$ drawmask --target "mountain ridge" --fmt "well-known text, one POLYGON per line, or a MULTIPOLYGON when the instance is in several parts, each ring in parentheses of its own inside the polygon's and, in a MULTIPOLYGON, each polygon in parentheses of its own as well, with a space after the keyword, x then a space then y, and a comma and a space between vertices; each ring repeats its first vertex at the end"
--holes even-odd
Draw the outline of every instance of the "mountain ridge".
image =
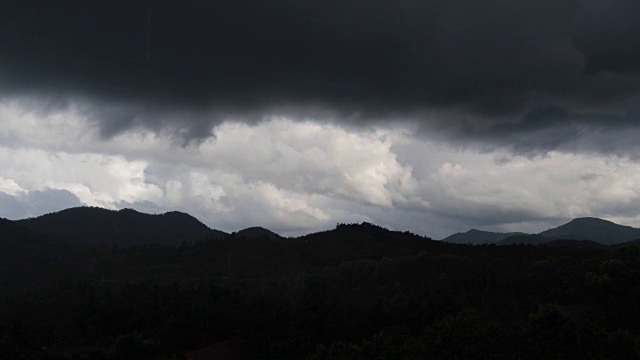
POLYGON ((446 242, 460 244, 472 244, 474 245, 488 243, 497 243, 511 236, 520 235, 525 235, 525 233, 519 232, 513 232, 505 233, 485 231, 476 229, 472 229, 463 233, 461 232, 453 234, 441 240, 446 242))
MULTIPOLYGON (((536 234, 518 233, 509 233, 491 232, 472 229, 464 233, 457 233, 441 240, 453 243, 464 243, 476 245, 485 244, 510 245, 517 244, 527 244, 540 245, 559 240, 590 241, 609 246, 629 242, 640 238, 640 229, 629 226, 617 224, 611 221, 593 217, 583 217, 573 219, 564 224, 543 231, 536 234)), ((556 244, 561 244, 564 242, 560 242, 556 244)))
POLYGON ((608 245, 613 245, 630 241, 640 238, 640 229, 629 226, 617 224, 613 222, 595 217, 580 217, 572 220, 555 228, 549 229, 538 234, 553 239, 582 240, 589 240, 608 245))
POLYGON ((173 211, 161 214, 149 214, 130 209, 112 210, 96 207, 75 207, 35 217, 14 221, 18 224, 55 239, 78 243, 94 245, 99 244, 110 244, 127 247, 149 243, 156 243, 166 245, 179 245, 184 241, 194 241, 206 238, 221 238, 228 235, 221 231, 211 229, 191 215, 177 211, 173 211))
MULTIPOLYGON (((13 221, 0 218, 0 224, 13 224, 50 239, 71 243, 113 245, 126 247, 154 243, 164 245, 177 246, 186 241, 195 241, 207 239, 224 239, 228 233, 210 228, 188 213, 177 211, 171 211, 160 214, 150 214, 127 208, 119 210, 112 210, 96 207, 83 206, 71 208, 35 217, 13 221)), ((566 241, 589 241, 608 246, 631 242, 640 238, 640 229, 593 217, 582 217, 570 220, 566 223, 535 234, 520 232, 501 233, 474 229, 453 234, 441 240, 448 243, 477 245, 488 244, 504 245, 523 244, 541 245, 555 241, 554 247, 563 244, 576 244, 566 241)), ((253 238, 286 239, 276 233, 263 227, 253 226, 234 232, 236 237, 253 238)), ((340 224, 335 228, 346 231, 354 226, 366 233, 382 229, 375 224, 363 223, 361 224, 340 224)), ((311 234, 296 237, 297 239, 308 238, 311 234)))
POLYGON ((238 231, 234 234, 238 237, 255 238, 261 238, 266 237, 272 239, 283 238, 280 235, 270 230, 263 227, 257 226, 253 226, 238 231))

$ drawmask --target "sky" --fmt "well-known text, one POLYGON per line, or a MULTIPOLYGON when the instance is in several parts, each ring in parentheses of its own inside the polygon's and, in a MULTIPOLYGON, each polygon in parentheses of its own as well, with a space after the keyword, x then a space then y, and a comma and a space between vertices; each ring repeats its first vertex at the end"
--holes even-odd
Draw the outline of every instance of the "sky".
POLYGON ((189 213, 211 227, 229 232, 260 225, 288 237, 333 228, 337 223, 372 222, 395 230, 410 231, 437 239, 472 228, 494 231, 543 231, 576 217, 593 216, 640 228, 640 50, 640 3, 636 0, 393 0, 327 0, 111 1, 3 1, 0 5, 0 217, 18 219, 83 205, 158 213, 177 210, 189 213))

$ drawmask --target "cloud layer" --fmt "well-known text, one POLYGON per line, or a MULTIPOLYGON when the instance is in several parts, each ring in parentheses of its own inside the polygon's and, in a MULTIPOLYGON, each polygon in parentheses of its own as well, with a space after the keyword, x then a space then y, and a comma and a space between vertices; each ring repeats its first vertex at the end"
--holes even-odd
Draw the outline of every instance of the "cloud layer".
POLYGON ((189 0, 177 3, 163 0, 90 3, 75 0, 22 2, 9 0, 0 7, 0 91, 4 97, 36 97, 45 110, 83 103, 82 111, 94 121, 104 139, 137 127, 171 133, 184 141, 208 139, 215 125, 229 119, 251 123, 277 115, 295 119, 331 120, 341 124, 365 125, 382 122, 415 121, 426 134, 438 133, 451 141, 474 141, 491 148, 502 147, 521 154, 537 154, 552 150, 610 152, 629 155, 627 147, 613 147, 584 135, 582 124, 588 124, 588 133, 602 128, 623 131, 637 125, 640 88, 640 26, 636 19, 640 6, 636 0, 526 0, 518 2, 458 0, 279 1, 227 0, 208 2, 189 0))
POLYGON ((132 207, 146 212, 161 212, 178 209, 191 213, 212 227, 228 232, 259 224, 289 236, 333 227, 338 222, 371 221, 394 229, 408 230, 438 238, 473 227, 492 230, 540 231, 579 216, 599 216, 630 225, 640 226, 640 169, 633 159, 609 155, 587 155, 553 151, 541 157, 518 156, 502 150, 481 152, 466 150, 446 142, 415 137, 407 128, 379 128, 362 131, 319 122, 272 118, 255 125, 227 122, 217 127, 213 136, 196 145, 180 147, 171 136, 162 136, 145 129, 124 132, 109 139, 102 138, 94 123, 79 113, 71 111, 46 115, 21 107, 20 102, 8 102, 0 106, 0 169, 0 217, 22 218, 81 204, 114 208, 132 207))
POLYGON ((573 217, 595 215, 638 226, 640 103, 640 3, 635 0, 524 0, 520 1, 426 0, 366 1, 236 0, 171 2, 164 0, 92 2, 74 0, 28 1, 6 0, 0 6, 0 216, 19 218, 78 204, 159 212, 176 209, 193 213, 211 226, 229 231, 259 224, 289 235, 331 227, 337 222, 370 221, 393 228, 411 230, 438 238, 469 227, 539 231, 573 217))

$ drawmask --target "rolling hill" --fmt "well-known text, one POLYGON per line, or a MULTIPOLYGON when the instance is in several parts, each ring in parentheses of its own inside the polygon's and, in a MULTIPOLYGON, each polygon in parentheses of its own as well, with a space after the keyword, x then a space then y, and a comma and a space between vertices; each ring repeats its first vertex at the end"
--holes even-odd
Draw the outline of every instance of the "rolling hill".
POLYGON ((450 236, 442 240, 446 242, 460 244, 470 244, 474 245, 485 244, 497 243, 507 238, 512 236, 523 235, 527 235, 527 234, 519 232, 504 233, 496 232, 483 231, 475 229, 472 229, 464 233, 457 233, 450 236))
POLYGON ((551 239, 584 240, 591 240, 606 245, 612 245, 640 239, 640 229, 617 224, 606 220, 590 217, 584 217, 575 219, 561 226, 544 231, 539 234, 551 239))
POLYGON ((239 231, 236 233, 236 237, 243 237, 251 239, 259 238, 263 238, 274 239, 281 238, 281 236, 267 229, 260 227, 251 227, 239 231))
POLYGON ((125 209, 117 211, 94 207, 76 207, 33 218, 15 221, 16 223, 54 239, 63 240, 70 242, 90 245, 101 244, 113 244, 124 247, 153 243, 175 246, 180 244, 184 241, 195 241, 207 238, 222 238, 227 234, 221 231, 211 229, 192 216, 181 212, 169 212, 157 215, 141 213, 131 209, 125 209))
MULTIPOLYGON (((525 244, 542 245, 553 241, 562 240, 589 241, 604 245, 614 245, 640 239, 640 229, 617 224, 610 221, 592 217, 586 217, 582 218, 577 218, 563 225, 535 234, 529 234, 517 232, 511 233, 490 232, 473 229, 463 233, 456 233, 442 240, 446 242, 462 244, 493 244, 502 245, 525 244)), ((559 246, 562 244, 574 244, 566 242, 556 242, 553 246, 559 246)))

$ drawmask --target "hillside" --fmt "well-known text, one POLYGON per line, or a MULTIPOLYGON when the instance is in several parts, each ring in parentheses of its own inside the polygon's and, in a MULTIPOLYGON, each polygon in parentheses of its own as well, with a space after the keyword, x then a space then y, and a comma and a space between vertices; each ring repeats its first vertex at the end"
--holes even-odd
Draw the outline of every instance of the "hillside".
MULTIPOLYGON (((53 255, 22 246, 7 248, 0 254, 15 262, 1 263, 0 269, 7 269, 0 283, 0 290, 11 294, 10 301, 0 302, 0 354, 37 360, 62 358, 62 354, 73 354, 74 358, 110 358, 181 358, 186 351, 211 347, 235 338, 267 359, 311 359, 388 358, 467 358, 470 353, 486 358, 561 358, 638 358, 640 313, 634 310, 640 298, 640 250, 634 247, 612 248, 577 241, 561 242, 548 246, 472 246, 435 241, 409 232, 391 231, 371 223, 351 224, 297 238, 228 236, 218 241, 191 241, 183 246, 144 245, 124 248, 74 245, 53 255)), ((13 222, 0 220, 0 231, 18 233, 36 233, 13 222)), ((253 234, 265 234, 266 229, 252 229, 253 234)))
MULTIPOLYGON (((525 244, 539 245, 558 240, 580 240, 591 241, 603 245, 611 245, 620 244, 638 239, 640 239, 640 229, 617 224, 606 220, 590 217, 578 218, 560 226, 535 234, 528 234, 519 232, 511 233, 504 233, 483 231, 472 229, 464 233, 456 233, 442 240, 443 241, 452 243, 477 245, 482 244, 493 244, 502 245, 525 244)), ((554 245, 557 246, 564 242, 559 242, 554 245)), ((565 244, 569 246, 576 244, 570 243, 565 244)))
POLYGON ((313 251, 308 252, 312 257, 319 257, 330 259, 334 262, 355 260, 363 258, 372 259, 380 259, 384 257, 390 257, 416 254, 422 251, 430 251, 454 245, 447 244, 408 232, 391 231, 376 225, 364 222, 360 224, 340 224, 334 229, 298 237, 294 241, 313 251))
POLYGON ((464 233, 457 233, 450 236, 442 240, 446 242, 460 244, 473 244, 471 245, 488 244, 497 243, 509 237, 519 235, 526 235, 525 233, 519 232, 514 232, 506 233, 483 231, 475 229, 472 229, 464 233))
POLYGON ((22 286, 38 282, 46 276, 47 265, 66 254, 70 254, 72 250, 68 243, 53 240, 13 221, 0 218, 0 288, 7 287, 22 286))
POLYGON ((260 227, 251 227, 239 231, 236 233, 236 237, 255 238, 263 238, 274 239, 281 238, 281 236, 267 229, 260 227))
POLYGON ((589 217, 578 218, 558 227, 541 232, 540 235, 553 239, 584 240, 591 240, 606 245, 612 245, 631 241, 636 239, 640 239, 640 229, 635 228, 628 226, 621 225, 602 219, 589 217))
POLYGON ((77 207, 37 217, 17 221, 16 223, 43 234, 49 237, 74 243, 91 245, 100 244, 113 244, 125 247, 149 243, 154 243, 174 246, 179 245, 184 241, 195 241, 207 238, 221 238, 225 236, 224 232, 211 229, 190 215, 178 212, 171 212, 155 215, 142 213, 129 209, 117 211, 94 207, 77 207))
MULTIPOLYGON (((182 358, 186 351, 214 347, 235 338, 266 359, 327 359, 374 358, 466 358, 472 353, 481 358, 604 358, 640 358, 640 313, 634 310, 640 298, 640 250, 634 246, 604 246, 591 241, 557 240, 541 246, 509 246, 452 244, 407 232, 392 231, 370 223, 340 224, 332 229, 295 238, 283 238, 263 228, 250 228, 211 242, 183 237, 188 243, 181 246, 151 245, 163 228, 148 231, 158 223, 200 222, 181 213, 146 215, 131 210, 117 211, 81 208, 44 217, 49 222, 70 217, 77 223, 67 223, 67 233, 92 235, 86 227, 129 226, 144 240, 140 246, 114 247, 88 243, 65 245, 17 222, 0 219, 0 289, 8 301, 0 302, 0 353, 8 358, 55 359, 71 354, 73 358, 182 358)), ((547 240, 539 235, 514 235, 502 241, 547 240)), ((120 228, 119 236, 130 234, 120 228)))

